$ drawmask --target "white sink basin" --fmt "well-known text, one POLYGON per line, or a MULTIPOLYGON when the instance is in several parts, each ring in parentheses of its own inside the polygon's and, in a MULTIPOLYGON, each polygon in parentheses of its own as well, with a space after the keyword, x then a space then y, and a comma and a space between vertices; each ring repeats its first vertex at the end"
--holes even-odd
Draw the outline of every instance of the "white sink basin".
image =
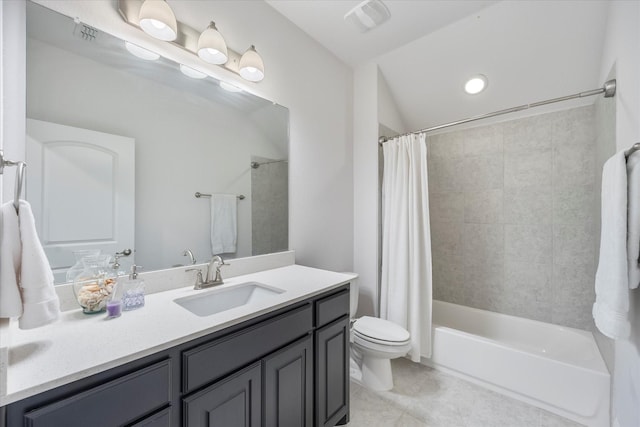
POLYGON ((284 290, 269 286, 256 282, 248 282, 221 289, 215 289, 208 292, 181 298, 175 299, 174 302, 195 314, 202 317, 219 313, 234 308, 241 306, 260 302, 273 297, 284 292, 284 290))

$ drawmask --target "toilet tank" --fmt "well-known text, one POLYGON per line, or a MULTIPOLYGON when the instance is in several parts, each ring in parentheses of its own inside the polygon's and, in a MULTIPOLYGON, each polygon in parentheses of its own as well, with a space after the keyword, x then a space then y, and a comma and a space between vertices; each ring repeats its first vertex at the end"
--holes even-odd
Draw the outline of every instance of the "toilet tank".
POLYGON ((350 282, 350 317, 355 319, 358 303, 358 299, 359 295, 357 279, 353 278, 350 282))

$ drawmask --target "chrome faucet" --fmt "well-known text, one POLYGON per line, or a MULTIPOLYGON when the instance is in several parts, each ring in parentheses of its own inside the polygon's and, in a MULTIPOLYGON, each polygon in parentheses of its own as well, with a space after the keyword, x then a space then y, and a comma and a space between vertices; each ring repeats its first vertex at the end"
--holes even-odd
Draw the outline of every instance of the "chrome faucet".
POLYGON ((194 256, 192 251, 190 249, 186 249, 183 253, 182 255, 184 256, 188 256, 190 259, 190 261, 191 265, 195 265, 197 262, 194 256))
POLYGON ((220 255, 214 255, 208 265, 207 273, 205 283, 204 282, 205 287, 223 284, 223 280, 221 276, 220 267, 224 265, 228 265, 224 261, 220 255), (215 278, 213 275, 213 269, 215 265, 215 278))
POLYGON ((223 284, 224 282, 221 276, 220 268, 225 265, 229 265, 218 255, 214 255, 209 263, 207 268, 206 279, 203 279, 202 269, 198 268, 190 268, 185 270, 185 272, 197 271, 196 277, 196 281, 194 285, 194 289, 197 290, 203 289, 214 286, 223 284), (214 274, 214 267, 215 269, 215 277, 214 274))

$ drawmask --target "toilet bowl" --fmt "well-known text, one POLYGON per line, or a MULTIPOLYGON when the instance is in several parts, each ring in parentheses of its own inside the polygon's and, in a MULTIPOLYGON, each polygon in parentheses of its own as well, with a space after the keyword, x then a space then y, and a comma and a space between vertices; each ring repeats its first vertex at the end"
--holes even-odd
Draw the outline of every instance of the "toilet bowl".
POLYGON ((351 328, 350 332, 351 350, 351 377, 356 381, 373 390, 383 391, 393 389, 393 381, 390 360, 406 355, 411 348, 409 332, 400 326, 387 320, 366 316, 356 319, 355 315, 358 302, 358 286, 356 280, 352 280, 350 287, 350 298, 351 328))

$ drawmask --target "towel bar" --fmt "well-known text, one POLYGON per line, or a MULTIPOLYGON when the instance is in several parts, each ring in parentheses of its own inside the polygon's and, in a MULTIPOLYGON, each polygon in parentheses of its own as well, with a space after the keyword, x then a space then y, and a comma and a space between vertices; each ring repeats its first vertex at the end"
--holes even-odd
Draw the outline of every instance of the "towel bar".
MULTIPOLYGON (((195 196, 196 198, 200 198, 205 197, 203 198, 208 198, 212 196, 211 194, 208 194, 197 192, 196 191, 195 196)), ((239 200, 244 200, 245 198, 245 196, 241 194, 236 196, 239 200)))

